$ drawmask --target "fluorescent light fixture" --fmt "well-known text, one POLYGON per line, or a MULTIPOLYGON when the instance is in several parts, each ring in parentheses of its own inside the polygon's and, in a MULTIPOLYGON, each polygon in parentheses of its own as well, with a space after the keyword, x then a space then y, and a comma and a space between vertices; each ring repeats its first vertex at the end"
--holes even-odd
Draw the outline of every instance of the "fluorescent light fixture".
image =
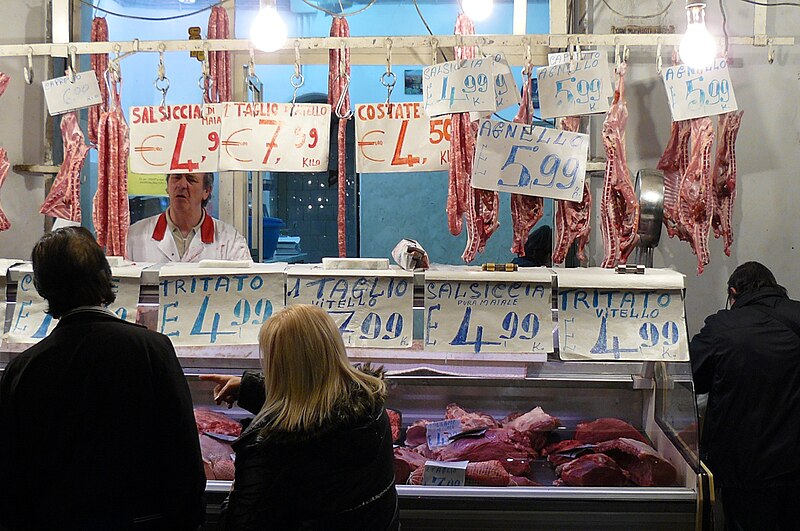
POLYGON ((272 52, 278 50, 285 44, 287 37, 287 28, 274 3, 262 3, 260 9, 252 23, 250 31, 250 39, 254 47, 259 50, 266 52, 272 52))
POLYGON ((462 0, 462 7, 465 14, 473 21, 480 21, 486 19, 491 13, 493 9, 493 0, 462 0))
POLYGON ((679 55, 682 62, 691 68, 699 69, 711 66, 716 56, 716 45, 714 39, 707 30, 705 22, 705 3, 688 3, 686 7, 687 19, 687 29, 679 48, 679 55))

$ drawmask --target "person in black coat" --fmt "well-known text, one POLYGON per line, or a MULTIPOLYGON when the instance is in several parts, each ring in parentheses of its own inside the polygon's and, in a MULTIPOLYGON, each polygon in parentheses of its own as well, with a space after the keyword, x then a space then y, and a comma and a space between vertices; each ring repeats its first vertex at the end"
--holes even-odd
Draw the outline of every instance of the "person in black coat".
POLYGON ((728 282, 728 301, 731 307, 708 317, 702 330, 690 341, 690 354, 696 392, 709 394, 701 441, 701 457, 713 473, 717 485, 721 487, 726 528, 752 530, 798 529, 800 522, 800 378, 800 302, 788 298, 786 289, 779 285, 770 270, 758 262, 748 262, 735 269, 728 282))
POLYGON ((48 313, 60 321, 49 336, 10 361, 0 381, 0 526, 12 530, 194 530, 203 522, 205 480, 189 388, 168 337, 120 319, 103 307, 114 300, 109 264, 90 232, 80 227, 69 227, 44 235, 33 249, 34 285, 48 303, 48 313))
POLYGON ((259 375, 246 373, 244 378, 209 375, 205 379, 219 382, 214 395, 219 400, 238 399, 240 404, 254 408, 263 397, 263 403, 256 417, 233 446, 236 453, 234 486, 223 512, 221 529, 238 531, 271 529, 292 530, 395 530, 399 528, 397 496, 394 481, 392 438, 389 420, 384 405, 387 390, 380 371, 354 368, 349 364, 338 327, 324 310, 310 304, 289 307, 274 315, 263 325, 259 338, 265 382, 259 386, 259 375))

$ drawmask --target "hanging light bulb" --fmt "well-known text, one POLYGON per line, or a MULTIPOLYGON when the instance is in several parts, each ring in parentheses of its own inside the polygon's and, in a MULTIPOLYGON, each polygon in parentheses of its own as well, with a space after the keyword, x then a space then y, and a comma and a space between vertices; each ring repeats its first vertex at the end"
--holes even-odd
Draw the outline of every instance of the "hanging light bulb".
POLYGON ((687 3, 686 9, 687 15, 687 29, 679 48, 679 56, 683 63, 694 69, 701 69, 712 65, 716 55, 716 47, 714 39, 707 30, 705 22, 705 3, 687 3))
POLYGON ((478 21, 486 19, 491 13, 493 9, 493 0, 462 0, 462 7, 465 14, 473 21, 478 21))
POLYGON ((287 27, 274 4, 268 0, 269 3, 262 1, 260 9, 252 23, 250 31, 250 39, 254 47, 259 50, 266 52, 272 52, 281 48, 284 44, 287 38, 287 27))

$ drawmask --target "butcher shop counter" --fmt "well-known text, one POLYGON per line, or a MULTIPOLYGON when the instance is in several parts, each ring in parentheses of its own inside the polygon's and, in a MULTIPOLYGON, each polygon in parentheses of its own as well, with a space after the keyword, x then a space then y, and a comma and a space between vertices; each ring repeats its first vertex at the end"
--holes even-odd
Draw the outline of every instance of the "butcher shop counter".
MULTIPOLYGON (((401 412, 404 429, 419 420, 442 420, 447 404, 457 404, 465 410, 484 412, 499 420, 511 413, 528 411, 537 406, 559 420, 559 427, 550 435, 549 442, 572 438, 579 423, 609 417, 626 421, 643 434, 661 456, 673 465, 678 475, 670 486, 574 487, 553 485, 556 475, 554 467, 543 457, 535 459, 527 477, 541 486, 511 487, 446 487, 397 485, 403 530, 450 529, 670 529, 700 529, 704 513, 710 509, 706 480, 698 460, 696 410, 689 364, 651 362, 633 363, 563 362, 554 358, 545 363, 529 364, 526 378, 455 377, 421 373, 389 376, 388 407, 401 412)), ((211 384, 199 381, 197 374, 211 371, 186 368, 196 407, 210 407, 240 420, 251 415, 244 410, 219 408, 211 400, 211 384)), ((231 485, 229 481, 208 481, 209 522, 213 522, 231 485)), ((219 370, 234 373, 238 371, 229 364, 219 370)))

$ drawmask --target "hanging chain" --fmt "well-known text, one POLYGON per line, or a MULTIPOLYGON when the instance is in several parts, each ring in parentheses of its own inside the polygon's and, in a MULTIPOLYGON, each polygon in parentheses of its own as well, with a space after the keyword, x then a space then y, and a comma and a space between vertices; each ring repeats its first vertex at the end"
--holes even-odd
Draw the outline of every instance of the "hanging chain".
POLYGON ((293 116, 295 108, 298 89, 304 85, 304 77, 302 73, 302 66, 300 62, 300 41, 296 39, 294 48, 295 54, 294 72, 290 78, 290 82, 293 88, 292 105, 290 111, 290 116, 293 116))
POLYGON ((390 107, 391 103, 390 101, 392 93, 396 83, 397 76, 392 70, 391 60, 392 42, 391 38, 386 38, 386 45, 387 52, 386 59, 386 71, 381 75, 380 80, 382 84, 387 90, 386 102, 387 112, 391 112, 390 107))
POLYGON ((159 61, 157 69, 157 77, 154 81, 154 87, 162 94, 160 106, 166 106, 166 97, 170 86, 170 82, 165 73, 164 55, 166 48, 165 44, 161 43, 158 47, 159 55, 159 61))

